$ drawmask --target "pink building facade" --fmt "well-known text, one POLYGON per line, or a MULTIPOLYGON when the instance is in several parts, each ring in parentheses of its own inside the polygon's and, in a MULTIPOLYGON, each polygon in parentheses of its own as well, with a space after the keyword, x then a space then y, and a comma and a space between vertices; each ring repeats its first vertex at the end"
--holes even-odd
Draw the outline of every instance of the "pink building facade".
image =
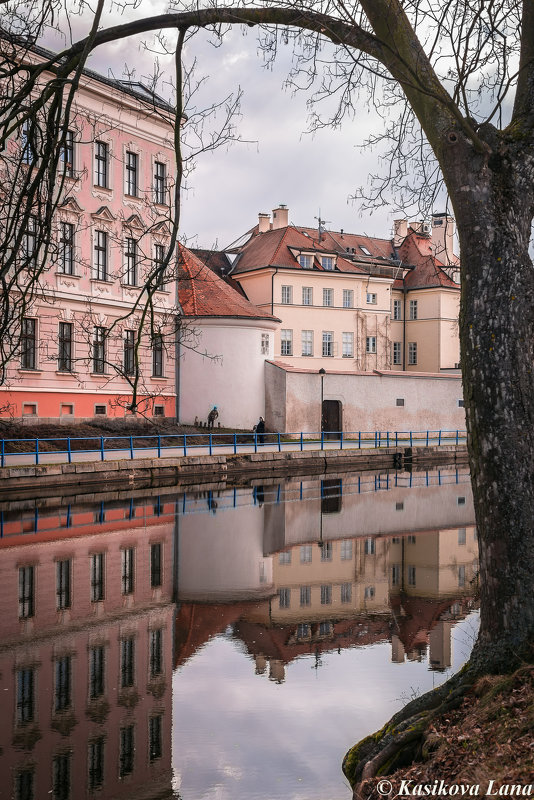
MULTIPOLYGON (((175 275, 157 282, 153 295, 151 330, 142 319, 147 293, 143 288, 146 276, 163 260, 169 248, 174 166, 172 111, 166 104, 139 84, 121 83, 87 72, 82 78, 63 155, 64 186, 52 236, 50 263, 42 279, 42 287, 23 317, 20 351, 11 361, 0 399, 4 414, 17 418, 77 420, 126 415, 138 351, 142 377, 137 391, 147 399, 141 411, 148 416, 175 416, 175 356, 172 335, 177 300, 175 275)), ((31 224, 23 247, 30 253, 34 244, 31 224)), ((22 144, 15 140, 10 145, 16 150, 22 144)))
POLYGON ((0 693, 4 723, 0 735, 1 759, 0 798, 92 797, 135 798, 172 798, 171 749, 171 693, 172 687, 174 503, 158 505, 156 514, 152 502, 132 508, 110 509, 102 513, 81 509, 72 511, 67 523, 67 510, 58 517, 56 527, 51 519, 38 522, 47 531, 21 533, 16 524, 7 523, 1 543, 0 595, 4 604, 0 628, 0 693))

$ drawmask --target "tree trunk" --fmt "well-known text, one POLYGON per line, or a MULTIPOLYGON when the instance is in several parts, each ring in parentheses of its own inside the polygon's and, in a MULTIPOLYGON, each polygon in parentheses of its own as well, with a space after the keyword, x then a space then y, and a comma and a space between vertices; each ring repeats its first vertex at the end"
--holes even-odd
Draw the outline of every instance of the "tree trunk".
POLYGON ((534 313, 534 269, 528 250, 532 216, 532 159, 504 147, 501 141, 499 157, 492 156, 478 168, 448 181, 458 226, 462 264, 462 288, 460 322, 461 356, 473 490, 480 555, 481 625, 471 662, 476 671, 507 671, 517 660, 530 656, 534 637, 534 369, 533 335, 534 313))

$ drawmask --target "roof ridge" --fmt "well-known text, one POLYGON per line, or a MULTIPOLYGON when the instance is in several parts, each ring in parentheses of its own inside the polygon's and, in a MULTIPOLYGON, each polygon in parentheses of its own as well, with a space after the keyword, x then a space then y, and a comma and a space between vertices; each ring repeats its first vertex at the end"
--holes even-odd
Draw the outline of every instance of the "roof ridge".
POLYGON ((272 261, 274 261, 278 254, 282 246, 282 244, 287 234, 289 227, 295 227, 293 226, 286 226, 283 234, 274 252, 272 257, 272 261))

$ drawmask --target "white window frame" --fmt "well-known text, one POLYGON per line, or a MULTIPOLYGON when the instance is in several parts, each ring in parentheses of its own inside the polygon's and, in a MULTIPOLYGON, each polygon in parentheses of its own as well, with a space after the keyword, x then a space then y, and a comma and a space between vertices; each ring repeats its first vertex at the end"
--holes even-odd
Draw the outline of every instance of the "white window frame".
POLYGON ((308 254, 299 254, 298 261, 301 267, 305 269, 313 269, 313 256, 308 254))
POLYGON ((377 303, 377 294, 373 292, 367 292, 366 295, 366 303, 376 305, 377 303))
POLYGON ((281 304, 292 304, 293 300, 293 287, 290 285, 281 285, 281 304))
POLYGON ((408 365, 417 365, 418 361, 417 346, 417 342, 408 342, 408 365))
POLYGON ((354 308, 354 290, 350 289, 343 289, 343 308, 354 308))
POLYGON ((301 355, 304 357, 313 357, 313 342, 314 334, 313 330, 301 330, 301 355))
POLYGON ((260 351, 262 355, 268 355, 270 347, 270 337, 269 333, 261 333, 261 340, 260 351))
POLYGON ((313 287, 302 287, 302 305, 309 306, 313 305, 313 287))
POLYGON ((322 357, 334 357, 334 335, 333 331, 322 331, 322 357))
POLYGON ((392 365, 402 365, 402 342, 392 342, 392 365))
POLYGON ((418 318, 418 300, 410 300, 409 303, 409 319, 412 320, 417 320, 418 318))
POLYGON ((392 317, 394 321, 398 321, 402 319, 402 304, 400 299, 394 299, 393 302, 392 317))
POLYGON ((367 336, 366 339, 366 353, 371 354, 376 354, 377 350, 376 336, 367 336))
POLYGON ((322 256, 321 259, 321 264, 323 269, 329 271, 335 270, 334 269, 334 258, 331 256, 322 256))
POLYGON ((354 332, 342 332, 342 358, 354 358, 354 332))
POLYGON ((323 307, 334 307, 334 290, 331 288, 323 288, 323 307))
POLYGON ((293 356, 293 333, 292 329, 281 329, 281 340, 280 351, 282 356, 293 356))

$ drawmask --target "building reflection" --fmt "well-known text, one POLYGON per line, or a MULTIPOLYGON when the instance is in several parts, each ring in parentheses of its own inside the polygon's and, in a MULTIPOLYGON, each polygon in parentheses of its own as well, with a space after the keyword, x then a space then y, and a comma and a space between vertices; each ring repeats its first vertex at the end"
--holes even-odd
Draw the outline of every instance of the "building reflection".
POLYGON ((19 800, 101 798, 173 798, 171 775, 171 678, 172 674, 174 502, 167 507, 150 508, 151 524, 147 525, 147 507, 123 506, 106 509, 100 505, 47 514, 44 532, 33 531, 26 518, 6 515, 1 548, 0 587, 2 614, 0 621, 0 688, 4 721, 0 734, 1 797, 19 800))

